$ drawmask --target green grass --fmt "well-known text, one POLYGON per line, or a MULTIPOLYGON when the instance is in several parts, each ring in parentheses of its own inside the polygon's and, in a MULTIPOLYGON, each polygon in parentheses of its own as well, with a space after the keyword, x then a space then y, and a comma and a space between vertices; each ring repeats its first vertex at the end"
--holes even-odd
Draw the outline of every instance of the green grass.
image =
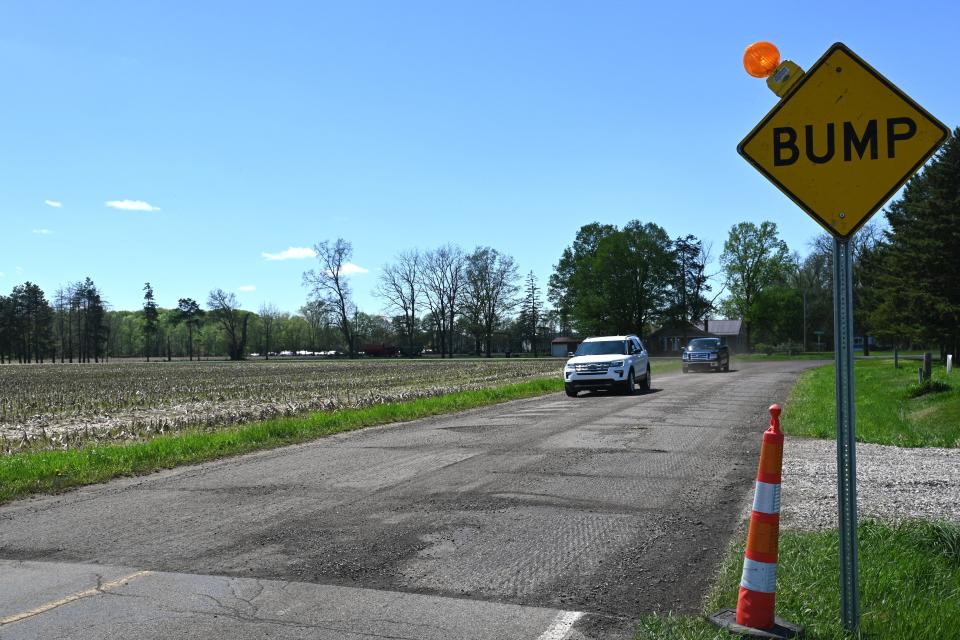
POLYGON ((811 360, 832 360, 834 356, 831 351, 825 351, 821 352, 806 352, 790 355, 783 353, 777 353, 769 355, 763 353, 735 354, 733 359, 742 361, 753 362, 776 361, 811 360))
MULTIPOLYGON (((960 525, 914 521, 893 525, 865 521, 860 524, 861 637, 896 640, 937 640, 960 637, 960 525)), ((777 584, 777 615, 803 627, 809 640, 836 640, 853 637, 843 632, 840 622, 839 598, 838 534, 835 530, 822 532, 785 532, 781 534, 777 584)), ((636 636, 638 640, 660 639, 683 640, 730 639, 730 635, 713 627, 702 618, 691 616, 651 616, 641 617, 636 636)), ((704 613, 735 607, 743 556, 743 541, 732 547, 719 572, 716 586, 708 598, 704 613)))
POLYGON ((662 357, 653 357, 649 359, 651 369, 651 374, 655 384, 656 379, 659 374, 673 373, 682 369, 682 362, 679 357, 672 357, 668 358, 662 357))
POLYGON ((433 416, 563 390, 563 383, 558 376, 485 389, 457 392, 435 397, 328 412, 316 412, 297 417, 281 418, 207 431, 192 430, 154 437, 148 440, 129 444, 91 445, 76 449, 28 452, 0 457, 0 503, 31 494, 57 492, 73 487, 105 481, 120 476, 149 473, 158 470, 305 441, 319 437, 369 426, 433 416))
MULTIPOLYGON (((948 383, 949 390, 910 397, 917 383, 917 366, 903 366, 896 370, 891 361, 870 361, 855 362, 856 431, 857 441, 911 447, 933 446, 946 447, 960 447, 960 373, 947 377, 942 367, 934 366, 933 380, 948 383)), ((795 385, 786 403, 783 416, 783 427, 786 434, 835 439, 835 378, 833 365, 806 371, 795 385)))

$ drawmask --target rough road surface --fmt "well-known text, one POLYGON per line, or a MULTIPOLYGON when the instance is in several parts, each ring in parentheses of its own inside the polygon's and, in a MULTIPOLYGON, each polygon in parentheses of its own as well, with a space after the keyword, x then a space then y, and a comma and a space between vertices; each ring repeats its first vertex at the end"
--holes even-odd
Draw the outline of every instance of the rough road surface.
POLYGON ((0 509, 0 638, 192 638, 525 638, 536 639, 632 637, 632 622, 640 612, 697 610, 741 513, 755 473, 761 433, 768 423, 767 405, 784 401, 795 376, 811 362, 745 363, 729 374, 654 375, 653 392, 631 396, 585 395, 573 400, 557 394, 433 419, 359 431, 310 443, 82 489, 65 495, 22 501, 0 509))

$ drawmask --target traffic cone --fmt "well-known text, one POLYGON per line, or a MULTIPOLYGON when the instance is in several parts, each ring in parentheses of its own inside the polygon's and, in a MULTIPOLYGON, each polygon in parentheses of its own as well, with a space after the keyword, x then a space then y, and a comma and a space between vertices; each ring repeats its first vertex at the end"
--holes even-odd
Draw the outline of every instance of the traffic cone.
POLYGON ((736 623, 752 628, 767 629, 774 627, 776 573, 779 529, 782 460, 784 437, 779 425, 780 407, 775 404, 769 408, 771 419, 770 427, 763 435, 759 466, 756 480, 755 495, 750 521, 743 569, 736 613, 736 623))
POLYGON ((740 634, 772 638, 790 638, 800 633, 799 627, 775 617, 776 568, 777 564, 782 462, 784 435, 780 428, 781 406, 774 404, 769 407, 771 416, 770 427, 764 432, 755 487, 755 494, 749 527, 743 568, 736 611, 726 609, 711 617, 711 622, 740 634))

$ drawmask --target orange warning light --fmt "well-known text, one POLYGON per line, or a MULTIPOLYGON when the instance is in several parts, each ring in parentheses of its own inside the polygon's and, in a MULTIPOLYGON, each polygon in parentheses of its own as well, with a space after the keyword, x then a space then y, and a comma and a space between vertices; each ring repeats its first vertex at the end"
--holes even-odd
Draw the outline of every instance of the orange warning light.
POLYGON ((776 46, 769 42, 763 41, 759 41, 748 46, 745 51, 743 61, 744 67, 748 74, 754 77, 760 78, 769 77, 780 64, 780 53, 776 46))

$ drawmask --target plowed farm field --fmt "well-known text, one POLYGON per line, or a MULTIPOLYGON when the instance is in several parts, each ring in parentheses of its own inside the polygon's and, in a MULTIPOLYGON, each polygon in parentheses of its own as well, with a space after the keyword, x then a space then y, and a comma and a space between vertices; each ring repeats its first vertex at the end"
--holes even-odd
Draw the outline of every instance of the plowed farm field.
POLYGON ((126 440, 191 428, 211 428, 314 411, 362 407, 382 403, 430 397, 459 391, 481 389, 558 375, 563 361, 544 357, 534 359, 302 361, 192 362, 132 362, 86 365, 0 365, 0 451, 8 453, 28 447, 60 448, 92 440, 126 440))

